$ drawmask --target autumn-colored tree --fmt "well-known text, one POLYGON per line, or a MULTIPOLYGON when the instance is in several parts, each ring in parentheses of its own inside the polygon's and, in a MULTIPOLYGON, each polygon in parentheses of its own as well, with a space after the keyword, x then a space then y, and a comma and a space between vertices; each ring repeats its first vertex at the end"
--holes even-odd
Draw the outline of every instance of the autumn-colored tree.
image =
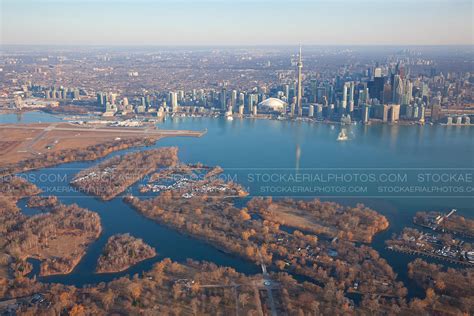
POLYGON ((102 303, 105 309, 108 310, 111 306, 113 303, 115 299, 115 295, 113 291, 110 289, 108 289, 102 296, 102 303))
POLYGON ((247 293, 243 293, 239 295, 238 299, 240 304, 244 307, 248 304, 249 300, 249 295, 247 293))
POLYGON ((200 290, 201 286, 199 282, 198 281, 194 282, 191 286, 191 289, 192 293, 197 294, 200 290))
POLYGON ((434 290, 432 289, 434 288, 428 288, 426 291, 426 297, 425 299, 429 302, 433 302, 435 300, 436 296, 436 294, 434 290))
POLYGON ((191 308, 193 312, 193 314, 197 316, 199 312, 199 300, 197 298, 193 298, 191 301, 191 308))
POLYGON ((127 288, 130 295, 133 299, 135 301, 137 301, 141 294, 142 288, 140 284, 140 283, 133 282, 129 284, 127 288))
POLYGON ((79 304, 75 304, 72 308, 69 313, 70 316, 82 316, 86 315, 85 312, 85 310, 83 306, 79 304))
POLYGON ((245 221, 250 220, 251 218, 251 217, 246 210, 247 209, 242 209, 240 212, 240 218, 245 221))
POLYGON ((446 287, 446 283, 442 280, 438 280, 436 283, 436 287, 439 291, 443 291, 446 287))
POLYGON ((70 293, 65 291, 59 295, 59 301, 62 306, 66 306, 69 305, 71 298, 70 293))
POLYGON ((252 232, 248 230, 246 230, 241 233, 242 239, 246 241, 248 240, 251 235, 252 237, 252 232))
POLYGON ((280 260, 276 260, 275 263, 275 265, 279 268, 277 269, 283 270, 284 270, 284 269, 286 265, 284 261, 280 260))
POLYGON ((172 289, 173 297, 175 300, 179 299, 180 295, 181 297, 182 290, 180 285, 176 283, 176 284, 173 285, 172 289))

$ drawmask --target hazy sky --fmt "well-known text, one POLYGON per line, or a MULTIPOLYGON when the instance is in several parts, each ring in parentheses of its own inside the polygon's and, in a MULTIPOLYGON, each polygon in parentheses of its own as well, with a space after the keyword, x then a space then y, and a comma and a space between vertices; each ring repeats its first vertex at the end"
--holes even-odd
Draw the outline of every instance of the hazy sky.
POLYGON ((260 44, 269 45, 292 44, 332 44, 341 45, 364 44, 474 44, 473 0, 285 0, 154 0, 1 0, 1 44, 36 44, 173 45, 225 45, 260 44))

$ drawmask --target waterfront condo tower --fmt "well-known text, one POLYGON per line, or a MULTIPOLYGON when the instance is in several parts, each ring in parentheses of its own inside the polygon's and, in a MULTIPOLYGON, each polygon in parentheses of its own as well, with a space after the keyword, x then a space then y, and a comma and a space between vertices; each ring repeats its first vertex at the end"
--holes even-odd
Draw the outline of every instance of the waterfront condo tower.
POLYGON ((298 71, 298 78, 297 97, 297 102, 298 116, 302 116, 302 69, 303 65, 302 60, 302 51, 301 44, 299 48, 299 53, 297 65, 298 71))

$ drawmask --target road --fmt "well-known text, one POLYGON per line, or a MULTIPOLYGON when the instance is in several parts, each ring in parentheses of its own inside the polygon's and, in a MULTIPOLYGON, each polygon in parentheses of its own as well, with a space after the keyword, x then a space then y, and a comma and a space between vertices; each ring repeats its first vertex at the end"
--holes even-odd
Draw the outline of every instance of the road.
POLYGON ((271 315, 273 316, 277 316, 277 312, 276 310, 275 303, 272 292, 273 282, 269 276, 268 272, 267 271, 266 266, 263 260, 263 258, 260 252, 258 250, 258 254, 260 258, 263 277, 263 283, 268 293, 269 303, 270 301, 271 315))

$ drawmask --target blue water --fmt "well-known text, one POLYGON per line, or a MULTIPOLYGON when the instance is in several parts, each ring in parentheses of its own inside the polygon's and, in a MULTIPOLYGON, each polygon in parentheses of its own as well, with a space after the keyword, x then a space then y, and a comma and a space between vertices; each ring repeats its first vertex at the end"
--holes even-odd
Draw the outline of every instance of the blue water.
MULTIPOLYGON (((65 204, 75 203, 80 206, 96 212, 100 215, 103 229, 101 237, 88 248, 87 253, 71 274, 37 278, 46 282, 57 282, 80 286, 85 284, 109 281, 119 276, 140 273, 150 269, 155 262, 164 258, 169 257, 176 261, 183 262, 188 258, 211 261, 224 266, 235 266, 242 272, 253 274, 259 272, 259 267, 232 255, 226 254, 201 241, 189 237, 154 222, 140 215, 123 202, 121 197, 105 202, 77 191, 68 184, 73 178, 77 171, 88 167, 92 163, 74 163, 64 164, 58 167, 48 168, 21 175, 34 183, 43 190, 42 195, 55 195, 59 197, 61 202, 65 204), (108 238, 112 235, 120 233, 129 233, 134 236, 142 239, 157 250, 158 256, 154 258, 144 261, 121 273, 101 274, 94 273, 97 260, 108 238)), ((21 201, 19 205, 28 216, 34 213, 30 208, 24 207, 25 202, 21 201)), ((32 261, 35 267, 33 274, 38 272, 38 261, 32 261)), ((137 184, 133 188, 132 193, 138 195, 137 184)), ((110 157, 120 153, 113 153, 110 157)))
MULTIPOLYGON (((179 146, 179 158, 187 163, 201 162, 207 165, 219 165, 223 167, 227 176, 248 188, 252 196, 269 195, 261 188, 268 187, 287 187, 295 185, 294 181, 283 182, 255 181, 256 175, 275 175, 350 173, 374 173, 377 177, 382 173, 407 174, 408 179, 406 185, 417 184, 416 177, 419 172, 474 172, 474 128, 434 126, 397 126, 381 125, 365 126, 359 125, 347 127, 350 140, 346 142, 336 142, 340 127, 323 124, 261 120, 233 120, 197 118, 178 118, 168 120, 158 126, 164 129, 174 129, 207 130, 207 134, 200 138, 183 137, 162 139, 153 147, 168 146, 179 146)), ((151 267, 153 263, 165 256, 181 262, 188 258, 213 261, 219 264, 234 267, 239 271, 252 274, 259 272, 258 267, 234 256, 223 253, 200 241, 187 237, 143 217, 122 202, 120 196, 106 203, 74 191, 68 183, 78 171, 98 162, 72 163, 28 173, 29 178, 44 190, 44 195, 58 195, 63 203, 76 203, 100 214, 104 231, 99 240, 89 247, 87 254, 70 275, 39 278, 44 281, 80 285, 105 281, 122 275, 138 273, 151 267), (159 256, 141 263, 122 273, 110 274, 94 274, 95 263, 108 237, 114 234, 127 232, 140 238, 157 249, 159 256), (42 175, 49 177, 46 181, 39 181, 42 175)), ((459 193, 383 194, 376 192, 378 182, 368 184, 368 193, 317 193, 313 192, 281 193, 271 193, 274 197, 291 196, 301 198, 321 197, 341 203, 351 205, 361 202, 387 216, 391 224, 388 230, 376 236, 372 245, 391 265, 411 291, 410 295, 422 295, 406 276, 407 264, 416 257, 384 250, 384 241, 404 227, 410 225, 414 212, 430 210, 447 211, 455 207, 461 215, 472 217, 472 193, 464 192, 459 193)), ((319 185, 339 185, 335 182, 319 183, 310 180, 296 183, 300 187, 319 185)), ((136 185, 129 190, 138 195, 136 185)), ((473 186, 472 181, 463 187, 473 186)), ((109 157, 122 153, 112 153, 109 157)), ((245 200, 238 203, 243 206, 245 200)))
POLYGON ((31 111, 29 112, 0 114, 0 124, 5 124, 9 123, 20 124, 38 123, 51 122, 57 122, 62 121, 61 117, 57 115, 48 114, 43 112, 35 111, 31 111))

